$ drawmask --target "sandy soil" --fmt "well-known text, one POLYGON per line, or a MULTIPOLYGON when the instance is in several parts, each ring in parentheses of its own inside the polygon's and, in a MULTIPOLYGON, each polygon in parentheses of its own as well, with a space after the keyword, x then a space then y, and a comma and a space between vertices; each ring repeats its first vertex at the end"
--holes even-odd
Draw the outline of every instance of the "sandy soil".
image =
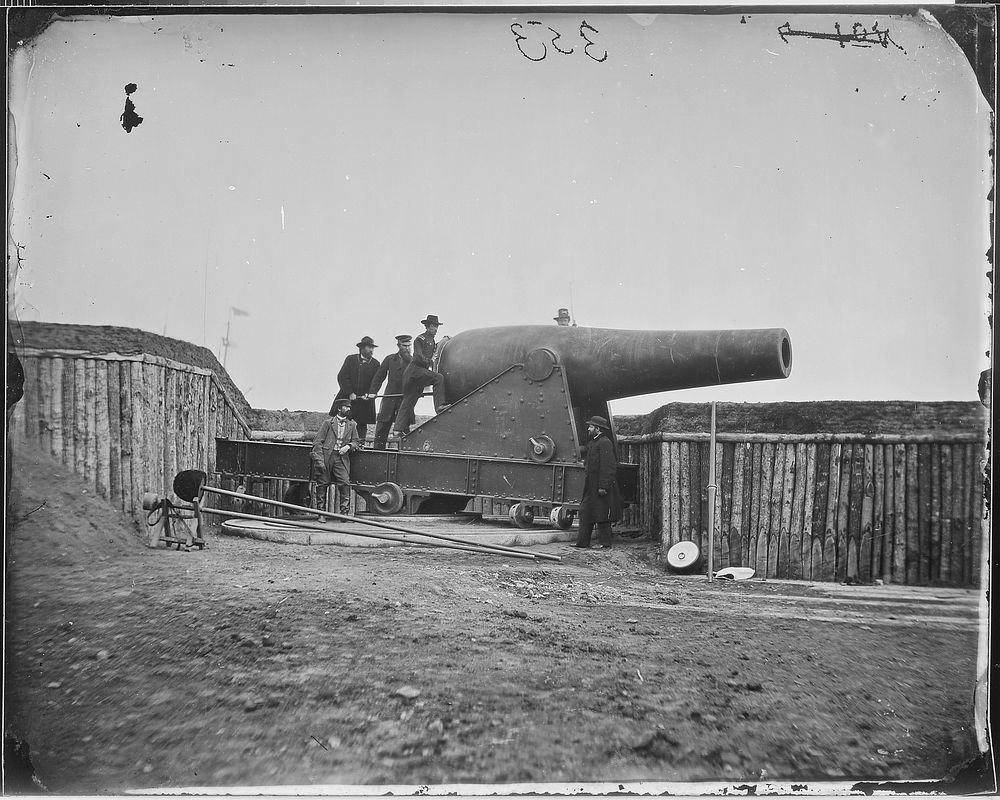
MULTIPOLYGON (((974 754, 972 705, 977 643, 975 592, 757 581, 726 583, 669 574, 659 565, 657 543, 625 540, 610 551, 579 551, 554 542, 538 549, 563 556, 563 562, 530 562, 419 547, 360 548, 280 544, 211 534, 205 551, 151 550, 135 524, 85 492, 70 471, 37 455, 18 455, 7 544, 6 755, 28 754, 38 782, 59 793, 113 793, 148 787, 326 784, 404 784, 636 781, 814 782, 946 778, 974 754)), ((8 774, 8 792, 21 789, 15 758, 8 774)))

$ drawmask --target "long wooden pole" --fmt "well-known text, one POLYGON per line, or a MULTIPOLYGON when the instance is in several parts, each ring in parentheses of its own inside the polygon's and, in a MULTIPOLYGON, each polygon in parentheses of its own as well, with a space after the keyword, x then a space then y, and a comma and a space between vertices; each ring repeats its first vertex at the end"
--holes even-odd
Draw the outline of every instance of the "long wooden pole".
MULTIPOLYGON (((477 544, 441 534, 426 533, 370 520, 311 509, 282 502, 202 485, 202 491, 265 504, 340 520, 353 522, 397 532, 462 545, 462 549, 475 548, 481 550, 485 549, 495 553, 542 560, 562 561, 561 557, 549 554, 531 553, 501 545, 477 544)), ((329 528, 321 525, 315 526, 309 523, 285 522, 276 517, 267 521, 279 521, 283 524, 330 532, 329 528)), ((339 531, 350 535, 371 536, 378 538, 387 538, 384 536, 344 531, 339 531)), ((427 542, 408 540, 400 540, 420 544, 432 544, 427 542)), ((209 509, 202 507, 201 513, 210 513, 209 509)), ((396 536, 391 539, 398 540, 396 536)))
POLYGON ((708 494, 708 544, 707 571, 709 583, 713 581, 714 559, 715 502, 717 489, 716 480, 716 403, 714 400, 711 404, 710 451, 708 494))
MULTIPOLYGON (((500 551, 484 546, 469 544, 465 546, 434 541, 424 541, 408 538, 406 534, 400 535, 372 533, 352 531, 335 531, 347 535, 386 540, 402 543, 413 544, 487 554, 500 555, 534 560, 537 556, 527 553, 500 551)), ((335 532, 330 528, 321 524, 287 521, 280 518, 266 518, 255 515, 209 508, 201 506, 200 515, 209 514, 256 521, 264 521, 281 526, 312 530, 328 533, 335 532)), ((256 502, 266 502, 260 498, 256 498, 256 502)), ((416 532, 412 532, 416 535, 423 535, 416 532)))

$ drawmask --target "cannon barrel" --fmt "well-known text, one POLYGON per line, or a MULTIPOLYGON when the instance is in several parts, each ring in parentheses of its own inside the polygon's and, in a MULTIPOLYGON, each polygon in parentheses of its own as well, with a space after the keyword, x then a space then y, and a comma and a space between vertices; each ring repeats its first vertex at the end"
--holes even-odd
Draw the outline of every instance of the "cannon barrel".
POLYGON ((786 378, 791 370, 792 355, 789 334, 782 328, 690 331, 646 331, 541 325, 478 328, 462 332, 441 344, 438 369, 444 376, 444 401, 452 404, 512 365, 552 358, 564 368, 574 405, 687 388, 786 378))

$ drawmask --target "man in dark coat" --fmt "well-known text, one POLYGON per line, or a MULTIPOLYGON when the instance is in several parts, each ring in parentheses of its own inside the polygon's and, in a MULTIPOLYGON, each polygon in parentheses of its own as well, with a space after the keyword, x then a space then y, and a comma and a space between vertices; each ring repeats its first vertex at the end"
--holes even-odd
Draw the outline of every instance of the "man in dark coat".
POLYGON ((620 492, 617 481, 617 457, 614 445, 609 436, 611 428, 609 422, 604 417, 594 416, 587 423, 588 442, 586 448, 585 462, 586 474, 579 516, 579 526, 577 542, 572 546, 580 548, 590 548, 592 530, 596 524, 600 549, 610 548, 611 542, 611 523, 621 519, 622 505, 620 492))
POLYGON ((365 336, 357 344, 359 354, 347 356, 337 376, 339 391, 330 412, 331 416, 336 413, 336 401, 345 398, 351 401, 351 417, 357 423, 359 436, 364 443, 367 434, 368 424, 375 422, 376 416, 374 399, 366 399, 371 382, 380 366, 380 361, 372 356, 376 345, 370 336, 365 336))
POLYGON ((413 345, 413 353, 411 361, 403 372, 403 396, 393 428, 394 435, 404 435, 408 433, 415 419, 414 408, 425 387, 433 384, 435 393, 439 391, 443 381, 443 376, 432 369, 434 356, 437 348, 435 336, 441 323, 436 315, 429 315, 421 322, 425 327, 425 332, 414 338, 413 345))
POLYGON ((383 382, 387 379, 385 394, 379 406, 374 437, 374 450, 385 450, 390 429, 396 418, 402 400, 403 374, 412 357, 412 336, 406 335, 395 336, 398 348, 397 353, 391 354, 383 360, 369 387, 367 398, 372 399, 378 394, 383 382))
MULTIPOLYGON (((313 441, 310 457, 312 468, 312 478, 314 494, 314 507, 320 511, 327 511, 327 498, 330 485, 335 485, 337 503, 340 515, 350 514, 350 454, 363 446, 356 423, 347 417, 351 406, 349 399, 334 400, 334 415, 323 422, 313 441)), ((326 518, 320 517, 322 523, 326 518)))

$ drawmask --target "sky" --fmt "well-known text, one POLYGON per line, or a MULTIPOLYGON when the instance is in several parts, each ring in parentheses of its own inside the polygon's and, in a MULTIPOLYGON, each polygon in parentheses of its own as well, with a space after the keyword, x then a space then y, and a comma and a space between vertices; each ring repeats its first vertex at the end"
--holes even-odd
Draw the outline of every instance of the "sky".
POLYGON ((12 57, 9 102, 17 139, 7 247, 21 256, 7 310, 23 320, 134 327, 204 345, 218 355, 229 324, 226 367, 253 407, 326 410, 336 391, 336 372, 363 335, 375 337, 380 358, 393 351, 395 334, 417 334, 427 313, 443 320, 439 338, 475 327, 552 323, 558 307, 569 307, 580 326, 651 330, 787 328, 793 347, 792 373, 786 380, 686 390, 615 400, 614 414, 644 413, 671 401, 976 400, 979 372, 988 367, 990 109, 961 50, 929 15, 837 12, 623 14, 579 9, 567 12, 186 14, 80 18, 56 23, 12 57), (803 35, 780 36, 785 22, 793 31, 828 34, 852 30, 889 32, 885 48, 803 35), (128 83, 139 123, 127 133, 121 122, 128 83))

